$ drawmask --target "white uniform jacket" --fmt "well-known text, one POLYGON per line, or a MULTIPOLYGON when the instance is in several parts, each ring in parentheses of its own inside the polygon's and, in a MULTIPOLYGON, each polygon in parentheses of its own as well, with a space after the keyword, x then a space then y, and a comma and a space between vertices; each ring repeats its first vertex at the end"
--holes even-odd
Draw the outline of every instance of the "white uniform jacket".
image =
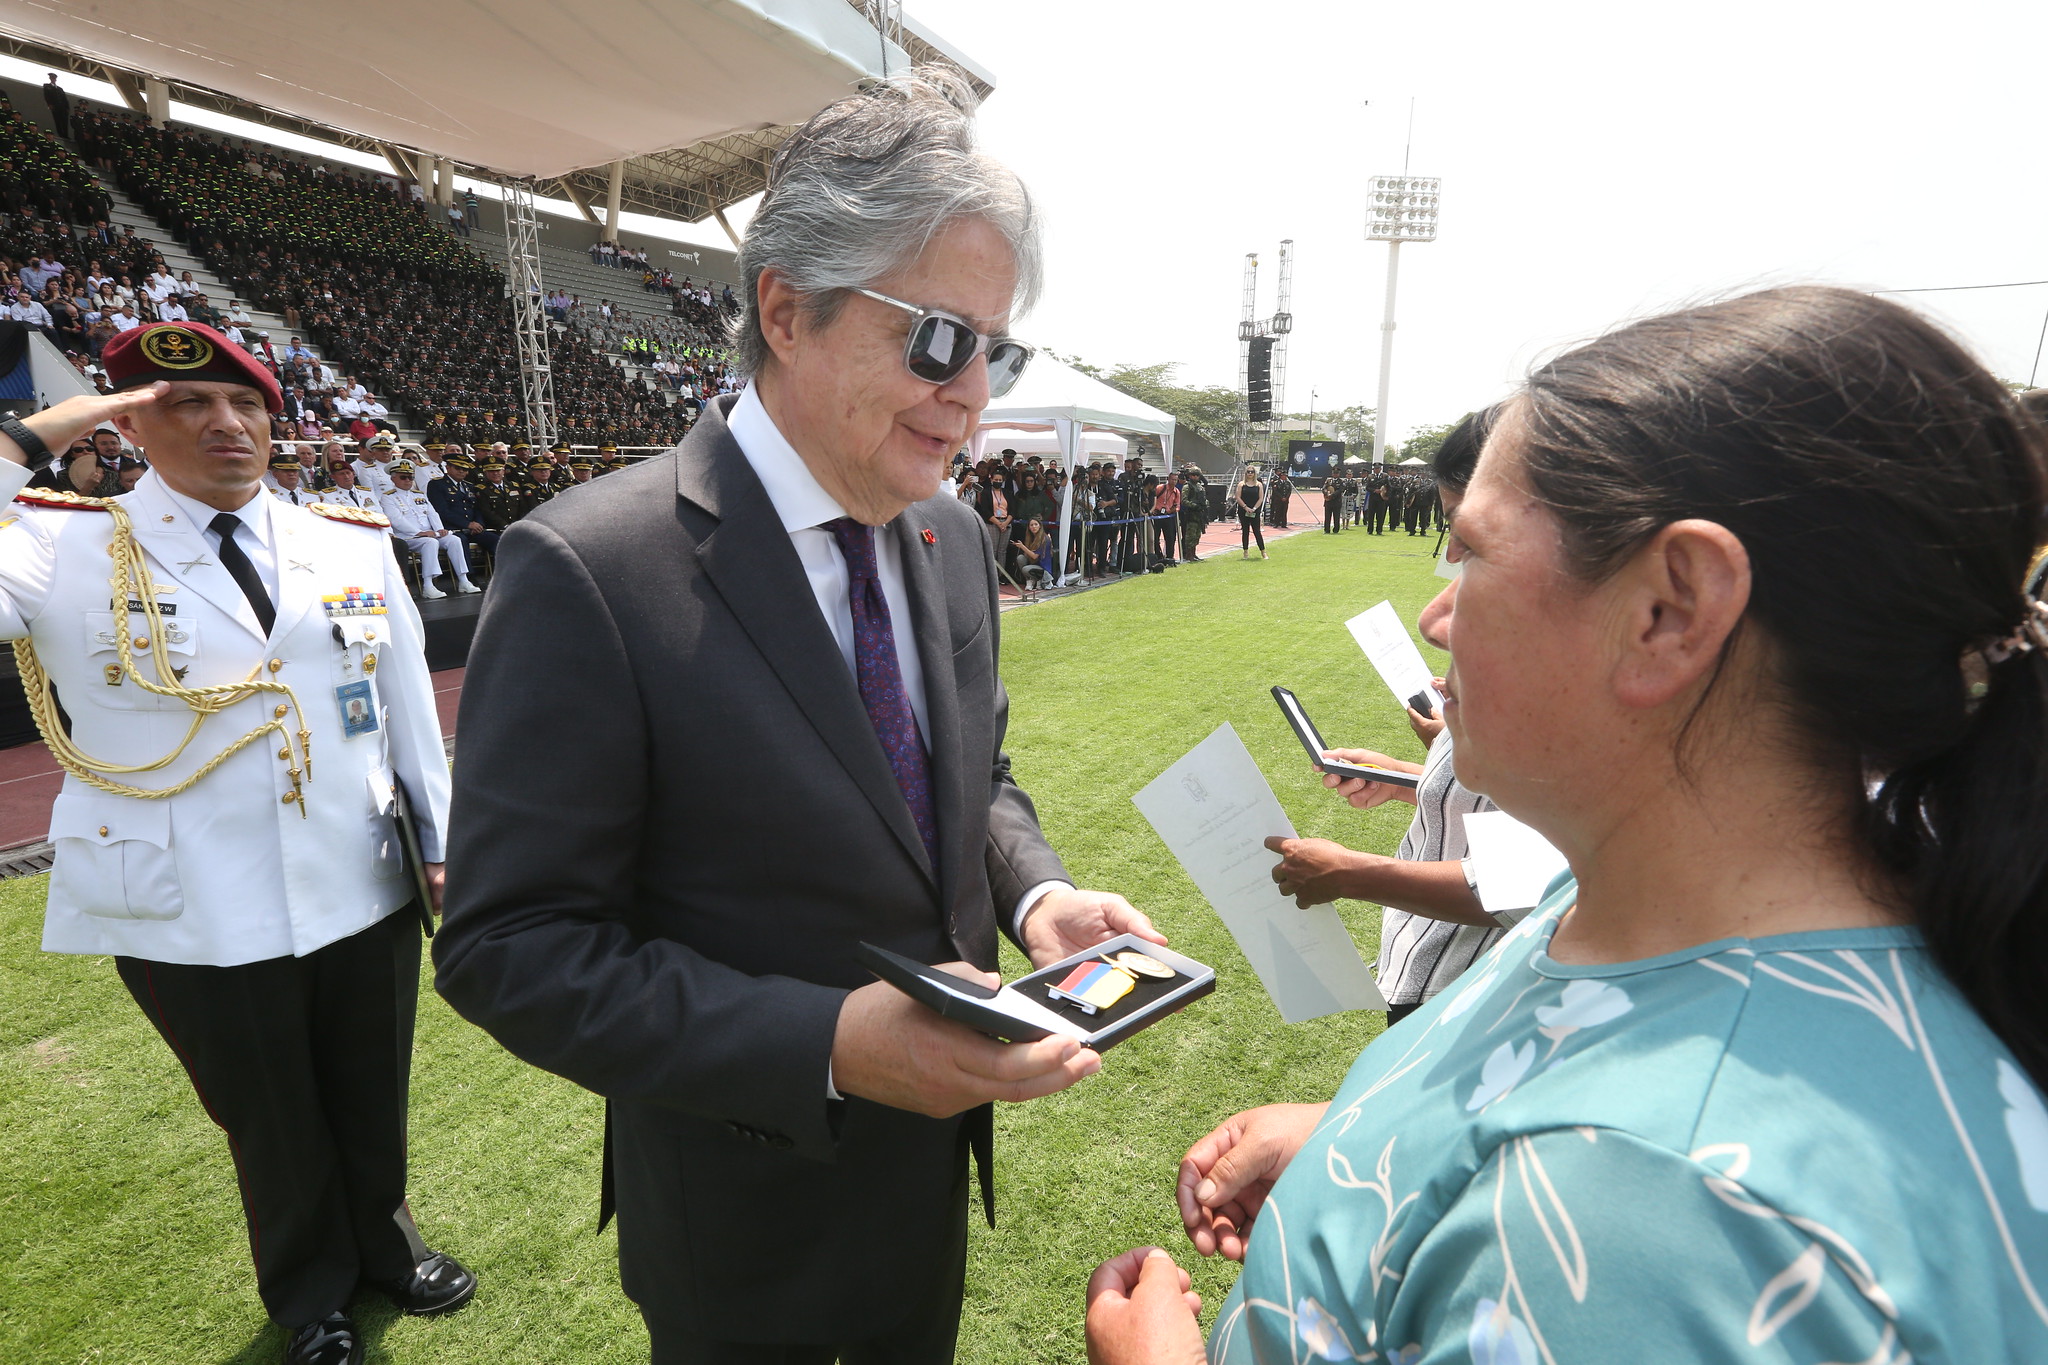
MULTIPOLYGON (((450 785, 419 619, 381 526, 337 520, 274 499, 270 512, 277 569, 277 612, 268 639, 210 539, 150 473, 121 501, 163 604, 168 653, 190 686, 270 679, 291 686, 310 738, 311 770, 296 801, 278 736, 245 746, 182 794, 150 800, 105 793, 68 775, 50 814, 55 855, 42 946, 50 952, 127 955, 168 963, 222 966, 308 953, 365 928, 408 903, 413 893, 387 802, 394 771, 414 801, 425 860, 441 861, 450 785), (386 614, 332 614, 322 600, 354 590, 381 595, 386 614)), ((114 519, 105 510, 48 508, 17 500, 0 532, 0 638, 30 637, 72 723, 72 740, 88 757, 121 765, 154 761, 178 746, 193 717, 183 701, 152 694, 122 675, 114 642, 109 553, 114 519)), ((173 786, 274 713, 284 697, 260 692, 208 719, 187 750, 164 770, 113 778, 145 789, 173 786)), ((0 461, 0 498, 14 499, 29 476, 19 465, 0 461)), ((135 650, 136 668, 155 680, 147 649, 135 650)), ((145 630, 143 614, 130 609, 131 643, 145 630)))
POLYGON ((390 521, 393 534, 404 540, 412 541, 431 531, 445 529, 440 515, 423 491, 395 489, 379 499, 379 508, 390 521))
POLYGON ((396 486, 388 472, 388 465, 397 461, 377 461, 359 458, 353 464, 357 471, 357 485, 380 498, 396 490, 396 486))

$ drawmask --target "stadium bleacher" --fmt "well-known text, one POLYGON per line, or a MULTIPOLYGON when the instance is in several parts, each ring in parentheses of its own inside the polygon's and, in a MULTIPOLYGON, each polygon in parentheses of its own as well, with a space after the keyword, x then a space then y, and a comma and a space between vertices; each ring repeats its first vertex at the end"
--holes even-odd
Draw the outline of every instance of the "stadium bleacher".
MULTIPOLYGON (((654 356, 626 343, 638 340, 658 343, 661 353, 674 357, 685 370, 682 396, 701 400, 721 391, 731 348, 725 333, 726 315, 719 307, 690 304, 679 308, 668 292, 651 291, 642 284, 642 270, 607 267, 594 263, 586 252, 542 244, 540 251, 542 274, 551 294, 559 289, 581 301, 560 320, 577 330, 602 354, 618 359, 632 374, 665 389, 676 388, 651 368, 654 356), (616 317, 608 322, 600 315, 600 304, 609 301, 616 317)), ((473 231, 472 241, 494 261, 505 257, 503 235, 480 228, 473 231)), ((696 285, 709 285, 716 300, 728 284, 702 272, 688 277, 696 285)), ((678 286, 687 277, 677 273, 678 286)))
MULTIPOLYGON (((355 374, 411 419, 403 424, 427 440, 512 441, 522 432, 518 371, 503 271, 430 220, 422 208, 375 177, 176 125, 160 130, 125 112, 88 107, 72 121, 80 151, 106 168, 117 186, 237 294, 281 317, 286 328, 312 338, 334 364, 355 374)), ((578 445, 664 446, 680 438, 682 410, 571 333, 558 334, 551 363, 563 438, 578 445)))

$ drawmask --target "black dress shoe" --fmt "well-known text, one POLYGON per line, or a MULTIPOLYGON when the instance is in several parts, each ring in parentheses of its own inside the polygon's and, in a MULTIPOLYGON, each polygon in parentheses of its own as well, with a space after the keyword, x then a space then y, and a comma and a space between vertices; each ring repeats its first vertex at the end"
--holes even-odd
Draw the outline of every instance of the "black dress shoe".
POLYGON ((450 1256, 439 1252, 430 1252, 403 1282, 373 1282, 374 1286, 386 1295, 407 1314, 419 1316, 446 1314, 457 1310, 469 1302, 476 1292, 477 1282, 475 1275, 450 1256))
POLYGON ((320 1320, 296 1329, 289 1338, 283 1359, 285 1365, 361 1365, 364 1345, 353 1321, 346 1313, 338 1311, 320 1320))

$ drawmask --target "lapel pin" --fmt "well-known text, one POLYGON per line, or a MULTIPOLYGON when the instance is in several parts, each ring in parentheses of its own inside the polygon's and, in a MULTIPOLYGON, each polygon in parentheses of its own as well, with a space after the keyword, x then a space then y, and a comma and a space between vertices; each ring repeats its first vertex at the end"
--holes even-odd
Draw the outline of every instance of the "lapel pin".
POLYGON ((923 541, 928 545, 936 545, 936 540, 935 532, 930 529, 924 529, 921 533, 923 541))

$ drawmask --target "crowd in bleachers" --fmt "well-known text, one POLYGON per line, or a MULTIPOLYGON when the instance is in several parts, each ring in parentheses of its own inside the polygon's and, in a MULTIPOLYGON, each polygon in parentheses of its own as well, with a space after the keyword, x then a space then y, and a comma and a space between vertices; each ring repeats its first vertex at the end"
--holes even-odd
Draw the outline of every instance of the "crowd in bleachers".
MULTIPOLYGON (((510 441, 523 431, 519 370, 503 273, 430 219, 428 208, 385 179, 185 128, 157 128, 124 111, 86 110, 72 119, 80 150, 238 290, 316 342, 333 366, 348 370, 400 407, 433 439, 472 442, 510 441)), ((554 393, 566 438, 577 444, 667 445, 680 438, 683 412, 572 334, 556 338, 551 357, 554 393)))
POLYGON ((110 199, 88 170, 44 128, 16 111, 0 92, 0 316, 39 328, 89 372, 104 344, 119 332, 156 318, 168 307, 172 316, 196 317, 216 312, 193 284, 174 279, 153 241, 109 224, 110 199))
POLYGON ((731 354, 724 329, 674 316, 636 314, 603 300, 591 305, 572 295, 550 297, 548 314, 576 328, 601 350, 619 355, 625 362, 652 371, 658 383, 677 392, 680 404, 693 415, 715 395, 736 391, 741 382, 731 367, 731 354))

